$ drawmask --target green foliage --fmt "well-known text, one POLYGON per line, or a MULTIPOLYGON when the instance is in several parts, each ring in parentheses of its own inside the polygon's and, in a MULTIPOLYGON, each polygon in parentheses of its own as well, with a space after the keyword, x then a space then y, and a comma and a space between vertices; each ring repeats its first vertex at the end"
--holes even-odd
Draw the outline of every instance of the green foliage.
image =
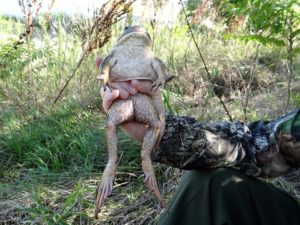
POLYGON ((292 93, 292 97, 291 95, 292 99, 293 102, 295 103, 293 104, 300 105, 300 93, 292 93))
POLYGON ((0 137, 0 148, 5 150, 7 161, 1 166, 8 165, 12 165, 18 163, 26 167, 44 167, 53 170, 60 170, 64 168, 80 166, 90 170, 93 165, 93 161, 97 154, 105 152, 103 140, 102 136, 104 131, 99 125, 99 118, 93 115, 93 113, 82 110, 73 106, 65 106, 53 111, 52 109, 45 113, 41 113, 35 111, 25 117, 10 115, 1 117, 2 131, 0 137))
MULTIPOLYGON (((19 18, 12 16, 1 16, 0 14, 0 33, 1 35, 14 34, 15 36, 23 31, 24 27, 24 24, 20 22, 20 18, 19 18)), ((3 40, 4 39, 0 38, 0 45, 3 40)))
POLYGON ((182 96, 180 92, 175 93, 168 91, 162 91, 163 102, 165 107, 167 111, 171 113, 176 115, 180 115, 180 108, 172 103, 173 102, 172 100, 172 96, 178 97, 182 99, 182 96))
MULTIPOLYGON (((63 18, 57 16, 57 20, 52 23, 57 23, 57 37, 53 37, 56 31, 47 28, 49 25, 41 18, 41 28, 36 28, 36 33, 31 40, 22 40, 26 43, 16 45, 17 41, 13 39, 4 41, 0 45, 0 99, 4 99, 7 103, 22 109, 26 108, 37 107, 42 108, 52 105, 55 97, 65 81, 70 75, 75 66, 81 52, 80 38, 73 33, 68 33, 66 29, 62 25, 64 22, 63 18)), ((97 85, 95 81, 96 73, 95 69, 92 65, 94 56, 91 55, 83 64, 79 71, 77 76, 72 81, 75 85, 69 91, 67 95, 74 99, 77 99, 84 96, 83 89, 87 95, 87 90, 96 91, 97 85), (90 81, 89 85, 84 81, 90 81)))
MULTIPOLYGON (((254 34, 252 35, 235 35, 234 38, 238 38, 238 39, 247 43, 250 41, 252 41, 260 43, 263 45, 273 44, 280 47, 284 47, 285 46, 285 42, 282 40, 275 38, 269 37, 265 37, 260 35, 256 35, 254 34)), ((232 35, 231 37, 233 37, 232 35)))
POLYGON ((192 13, 195 9, 196 10, 201 1, 202 0, 188 0, 186 4, 186 7, 187 11, 192 13))
POLYGON ((227 0, 222 3, 221 9, 224 13, 229 19, 241 15, 245 16, 248 31, 255 34, 247 35, 243 36, 243 40, 247 41, 251 40, 259 42, 263 44, 275 44, 281 46, 285 43, 288 36, 290 27, 288 26, 289 20, 292 20, 292 38, 296 38, 299 34, 300 17, 299 2, 298 0, 248 0, 235 1, 227 0))
POLYGON ((240 15, 244 15, 247 25, 248 33, 244 35, 238 35, 237 37, 246 42, 253 41, 264 45, 269 44, 274 44, 283 48, 286 52, 286 58, 288 62, 287 83, 288 83, 287 94, 287 101, 285 106, 285 110, 289 107, 291 95, 291 84, 293 79, 295 79, 294 70, 294 60, 300 51, 299 47, 295 47, 299 44, 300 31, 299 33, 300 19, 300 12, 299 8, 300 4, 298 0, 251 0, 233 1, 227 0, 223 5, 223 10, 231 16, 235 17, 240 15), (229 6, 227 10, 226 6, 229 6))
POLYGON ((0 79, 4 79, 11 76, 15 76, 21 73, 24 69, 28 62, 26 59, 26 53, 27 53, 26 49, 24 45, 19 46, 18 48, 14 47, 13 42, 14 41, 8 41, 8 42, 2 45, 0 43, 0 79), (18 74, 14 73, 18 70, 18 74))

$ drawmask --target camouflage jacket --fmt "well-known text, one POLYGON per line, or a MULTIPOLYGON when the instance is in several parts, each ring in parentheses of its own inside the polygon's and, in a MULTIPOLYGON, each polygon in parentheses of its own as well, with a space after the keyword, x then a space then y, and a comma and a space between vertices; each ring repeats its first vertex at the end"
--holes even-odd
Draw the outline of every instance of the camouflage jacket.
POLYGON ((166 114, 166 125, 164 135, 158 147, 152 153, 152 160, 156 162, 164 163, 174 167, 186 170, 192 170, 199 169, 204 167, 209 168, 224 166, 234 167, 242 171, 248 175, 260 177, 274 177, 279 176, 291 170, 299 167, 300 159, 300 108, 272 121, 259 121, 248 123, 243 123, 238 121, 232 122, 226 122, 202 123, 190 117, 182 116, 175 116, 171 114, 166 114))

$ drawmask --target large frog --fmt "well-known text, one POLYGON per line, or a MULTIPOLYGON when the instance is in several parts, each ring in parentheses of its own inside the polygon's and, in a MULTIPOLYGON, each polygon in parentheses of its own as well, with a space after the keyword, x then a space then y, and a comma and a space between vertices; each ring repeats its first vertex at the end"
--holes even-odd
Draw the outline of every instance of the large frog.
MULTIPOLYGON (((136 79, 143 80, 149 80, 153 82, 153 90, 156 91, 160 86, 164 88, 167 82, 171 80, 174 77, 168 75, 166 67, 163 63, 151 50, 151 39, 149 34, 146 29, 140 26, 134 26, 125 28, 125 30, 118 39, 116 44, 104 59, 100 65, 100 76, 103 77, 104 85, 109 87, 109 82, 127 81, 136 79)), ((159 115, 161 122, 164 123, 164 108, 160 98, 153 98, 153 103, 159 115)))
POLYGON ((100 65, 100 75, 103 75, 104 79, 104 85, 108 85, 108 81, 127 81, 135 79, 148 80, 153 81, 153 87, 156 91, 160 85, 164 88, 165 84, 173 77, 167 74, 167 71, 165 66, 160 59, 155 56, 151 49, 151 39, 149 34, 146 29, 140 26, 134 26, 132 27, 126 28, 122 35, 118 39, 116 44, 107 56, 100 65))
MULTIPOLYGON (((120 99, 114 101, 107 114, 106 129, 109 160, 103 173, 102 179, 97 189, 96 208, 95 215, 96 217, 105 200, 112 191, 117 167, 117 139, 116 126, 134 120, 148 125, 147 131, 144 137, 141 153, 142 161, 142 167, 145 177, 144 184, 153 191, 163 206, 165 205, 164 201, 159 191, 155 175, 150 156, 151 152, 159 141, 160 135, 165 123, 164 110, 163 104, 160 98, 153 98, 145 94, 138 93, 124 100, 120 99)), ((102 62, 100 66, 100 74, 103 78, 105 87, 109 86, 109 82, 127 81, 136 79, 141 80, 149 80, 153 82, 152 90, 156 91, 160 86, 165 87, 166 84, 172 77, 167 74, 166 68, 160 59, 157 58, 151 50, 151 38, 147 31, 143 27, 137 26, 125 28, 124 33, 119 37, 116 44, 105 59, 102 62)))

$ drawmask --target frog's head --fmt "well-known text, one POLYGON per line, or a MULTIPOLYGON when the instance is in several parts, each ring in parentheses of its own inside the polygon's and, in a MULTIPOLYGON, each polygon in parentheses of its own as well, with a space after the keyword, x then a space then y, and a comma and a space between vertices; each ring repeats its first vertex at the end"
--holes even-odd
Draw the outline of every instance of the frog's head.
POLYGON ((150 36, 148 32, 144 27, 140 26, 132 26, 130 27, 126 27, 124 31, 120 36, 117 41, 117 45, 130 44, 142 44, 147 46, 151 46, 151 40, 150 36))

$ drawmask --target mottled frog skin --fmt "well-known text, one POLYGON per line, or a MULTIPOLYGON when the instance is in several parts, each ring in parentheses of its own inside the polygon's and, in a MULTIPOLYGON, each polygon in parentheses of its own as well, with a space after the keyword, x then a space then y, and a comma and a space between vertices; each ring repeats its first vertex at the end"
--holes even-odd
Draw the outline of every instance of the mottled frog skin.
MULTIPOLYGON (((113 188, 113 184, 117 168, 117 135, 116 128, 117 126, 130 121, 137 121, 148 125, 143 141, 141 153, 142 163, 142 167, 145 177, 144 183, 158 198, 162 206, 166 205, 159 191, 150 155, 155 146, 159 140, 161 131, 164 127, 165 122, 164 109, 161 99, 151 97, 145 94, 139 93, 126 99, 118 99, 114 101, 107 113, 106 130, 106 138, 108 149, 109 159, 103 174, 102 179, 97 189, 95 217, 97 216, 106 199, 111 193, 113 188)), ((109 54, 103 61, 100 66, 100 76, 102 74, 105 86, 109 86, 109 82, 127 81, 135 79, 149 80, 153 82, 153 89, 157 90, 160 86, 164 87, 171 77, 167 75, 165 65, 155 56, 151 50, 151 40, 147 31, 141 27, 137 26, 126 29, 124 33, 119 38, 116 45, 109 54)))
POLYGON ((126 29, 122 35, 118 38, 117 43, 100 65, 100 73, 104 78, 104 85, 108 85, 108 81, 126 81, 136 79, 147 80, 151 80, 153 83, 153 87, 156 91, 159 86, 165 87, 166 83, 173 77, 167 74, 167 71, 165 66, 160 59, 155 56, 151 49, 151 39, 148 32, 142 27, 138 26, 134 26, 126 29))

